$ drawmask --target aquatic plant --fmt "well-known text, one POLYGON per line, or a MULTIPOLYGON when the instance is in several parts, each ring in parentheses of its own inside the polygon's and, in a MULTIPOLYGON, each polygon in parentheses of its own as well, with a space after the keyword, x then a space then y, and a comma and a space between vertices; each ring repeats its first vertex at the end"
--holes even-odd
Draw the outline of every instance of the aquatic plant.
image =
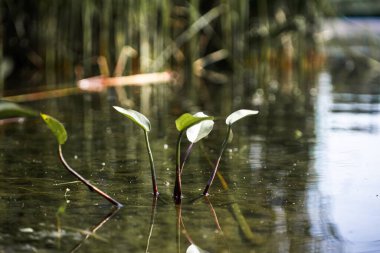
MULTIPOLYGON (((176 168, 175 183, 173 193, 173 197, 176 204, 181 203, 182 193, 182 177, 181 177, 184 165, 191 151, 194 144, 208 135, 212 131, 214 124, 214 117, 206 115, 202 112, 199 112, 193 115, 185 113, 175 120, 176 127, 179 132, 176 143, 176 168), (181 161, 181 141, 184 132, 186 132, 187 138, 191 143, 188 148, 183 159, 181 161)), ((142 113, 129 109, 125 109, 114 105, 114 109, 130 119, 136 124, 143 129, 145 136, 145 140, 150 161, 153 191, 154 196, 158 196, 155 167, 154 164, 153 157, 149 142, 148 133, 151 129, 150 121, 142 113)), ((258 111, 253 110, 241 109, 230 114, 225 121, 227 128, 226 135, 223 141, 219 155, 213 171, 207 183, 203 192, 203 195, 208 195, 209 188, 210 188, 216 175, 223 153, 227 146, 228 142, 232 141, 233 134, 232 133, 232 125, 245 117, 258 114, 258 111)))
POLYGON ((212 184, 218 169, 221 159, 221 158, 228 143, 232 141, 233 136, 232 129, 232 125, 239 120, 251 115, 255 115, 259 112, 254 110, 241 109, 232 113, 226 118, 225 122, 227 126, 226 136, 225 137, 222 144, 221 150, 220 150, 218 158, 213 171, 203 192, 203 195, 208 195, 209 188, 210 188, 212 184))
POLYGON ((144 131, 145 141, 150 163, 151 170, 151 174, 153 191, 153 195, 156 196, 159 194, 156 179, 156 174, 153 157, 149 141, 148 133, 151 129, 151 125, 150 122, 147 117, 142 114, 141 113, 131 109, 125 109, 121 107, 115 106, 113 106, 114 109, 125 116, 130 119, 144 131))
MULTIPOLYGON (((187 149, 184 157, 182 161, 180 172, 182 173, 183 168, 185 163, 188 158, 195 143, 207 136, 212 130, 214 125, 214 121, 212 120, 205 120, 201 122, 190 127, 186 130, 186 134, 187 138, 190 142, 190 144, 187 149)), ((198 117, 208 117, 208 115, 207 115, 202 112, 198 112, 193 115, 193 116, 198 117)))
MULTIPOLYGON (((177 139, 176 148, 176 176, 174 189, 173 194, 174 199, 177 204, 181 203, 182 194, 181 173, 182 172, 181 167, 181 155, 180 146, 182 137, 184 132, 188 129, 206 120, 213 120, 215 117, 204 115, 206 114, 201 113, 197 116, 189 114, 190 113, 185 113, 175 120, 176 127, 179 132, 177 139)), ((200 125, 200 127, 198 130, 190 131, 190 134, 189 134, 194 141, 198 141, 199 137, 205 137, 208 133, 204 136, 208 129, 207 125, 200 125)), ((209 132, 212 130, 208 131, 209 132)))
POLYGON ((67 133, 65 128, 61 122, 54 118, 46 114, 40 113, 41 117, 51 131, 55 136, 58 142, 58 151, 59 157, 64 167, 80 181, 88 187, 90 191, 93 191, 97 193, 114 205, 118 207, 122 207, 122 204, 117 201, 101 190, 92 184, 72 168, 69 165, 66 161, 63 156, 62 149, 62 145, 64 145, 67 140, 67 133))
MULTIPOLYGON (((182 194, 181 183, 181 175, 184 162, 181 165, 181 158, 180 145, 183 134, 186 130, 187 137, 192 144, 200 140, 206 136, 211 132, 213 125, 213 118, 201 112, 199 112, 193 115, 186 113, 182 115, 175 121, 176 127, 179 132, 176 147, 176 176, 173 197, 176 203, 180 203, 182 194)), ((126 109, 117 106, 113 106, 114 109, 125 116, 130 119, 144 131, 145 141, 150 162, 152 181, 153 193, 155 197, 159 194, 157 189, 156 174, 153 157, 149 141, 148 133, 151 129, 151 124, 147 117, 142 114, 141 113, 131 109, 126 109)), ((191 148, 189 148, 186 157, 187 157, 190 152, 191 148)))

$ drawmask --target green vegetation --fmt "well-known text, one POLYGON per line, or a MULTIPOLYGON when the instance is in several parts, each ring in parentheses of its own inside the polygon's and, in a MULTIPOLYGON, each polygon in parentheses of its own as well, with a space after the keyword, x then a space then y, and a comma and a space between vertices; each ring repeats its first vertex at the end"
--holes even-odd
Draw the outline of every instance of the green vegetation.
POLYGON ((151 170, 152 183, 153 191, 153 195, 156 196, 159 194, 156 179, 156 174, 154 162, 152 152, 150 146, 149 140, 148 133, 151 129, 151 125, 150 122, 147 117, 146 117, 142 114, 136 111, 129 109, 125 109, 117 106, 113 106, 114 109, 125 116, 130 119, 136 124, 143 129, 145 138, 145 141, 149 158, 151 170))
MULTIPOLYGON (((176 127, 179 132, 176 144, 176 167, 175 184, 173 192, 173 197, 176 204, 180 204, 182 197, 182 173, 184 165, 190 153, 194 143, 195 143, 207 136, 212 131, 214 124, 214 117, 206 115, 202 112, 199 112, 193 115, 185 113, 175 120, 176 127), (188 139, 191 143, 181 163, 181 142, 183 134, 185 131, 188 139)), ((158 196, 155 167, 147 133, 151 130, 151 125, 149 120, 142 114, 136 111, 130 109, 126 109, 116 106, 113 108, 130 119, 144 130, 145 136, 145 140, 150 161, 152 177, 153 192, 154 196, 158 196)), ((226 118, 225 122, 227 126, 227 131, 226 136, 222 144, 221 150, 214 169, 210 178, 203 192, 203 195, 207 196, 210 187, 216 175, 220 162, 222 156, 228 142, 232 141, 232 125, 245 117, 258 114, 258 111, 252 110, 242 109, 232 113, 226 118)))
MULTIPOLYGON (((198 112, 193 115, 185 113, 175 120, 176 129, 179 131, 176 144, 176 165, 175 184, 173 192, 173 197, 176 204, 180 204, 182 196, 182 173, 184 165, 192 150, 193 144, 208 136, 212 130, 214 125, 214 117, 206 115, 202 112, 198 112), (188 139, 191 143, 183 159, 181 161, 181 143, 182 137, 185 131, 188 139)), ((72 168, 69 165, 63 156, 62 147, 66 142, 68 137, 67 132, 64 126, 60 121, 49 115, 40 113, 42 119, 54 135, 58 143, 58 153, 61 161, 65 168, 91 190, 96 192, 113 204, 119 208, 123 205, 93 185, 72 168)), ((148 134, 151 130, 151 124, 148 118, 141 113, 131 109, 127 109, 113 105, 114 109, 131 120, 144 131, 145 142, 150 163, 152 182, 153 194, 156 198, 159 194, 157 184, 156 173, 152 151, 150 146, 148 134)), ((227 126, 227 131, 213 172, 203 192, 203 195, 208 195, 208 191, 216 175, 220 162, 222 156, 228 142, 232 141, 232 125, 245 117, 258 114, 258 111, 242 109, 232 113, 226 118, 225 122, 227 126)), ((4 117, 25 116, 36 116, 34 110, 11 103, 6 103, 0 104, 0 115, 4 114, 4 117)))
POLYGON ((67 134, 66 130, 61 122, 60 122, 56 119, 46 114, 41 113, 41 117, 46 124, 55 136, 57 138, 58 144, 58 151, 59 157, 62 163, 66 169, 85 185, 91 190, 89 191, 93 191, 97 193, 114 205, 118 207, 122 207, 122 204, 117 201, 101 190, 92 184, 72 168, 69 165, 66 161, 63 156, 62 149, 62 145, 66 142, 67 138, 67 134))
MULTIPOLYGON (((174 189, 173 194, 174 199, 177 204, 181 203, 182 193, 181 172, 182 174, 181 163, 181 153, 180 149, 181 141, 184 131, 190 128, 195 125, 207 120, 213 120, 214 118, 201 113, 198 113, 199 116, 192 115, 188 113, 185 113, 175 120, 176 127, 179 132, 176 144, 176 176, 174 189)), ((203 125, 199 125, 200 129, 206 128, 208 129, 207 125, 201 124, 203 125)), ((200 130, 199 132, 204 132, 202 133, 208 132, 200 130)), ((206 135, 202 134, 201 136, 205 137, 206 135)))
MULTIPOLYGON (((193 115, 186 113, 182 114, 175 122, 176 127, 179 132, 176 144, 176 172, 173 196, 175 203, 180 204, 182 196, 182 180, 181 176, 184 164, 188 157, 194 144, 204 138, 212 131, 214 124, 214 117, 206 115, 202 111, 193 115), (181 142, 183 134, 185 131, 188 139, 191 143, 181 164, 181 142)), ((58 153, 61 161, 65 168, 92 191, 96 192, 117 207, 121 207, 123 205, 93 185, 72 168, 69 165, 63 156, 62 147, 66 142, 68 137, 65 127, 61 122, 53 117, 46 114, 40 113, 40 116, 56 138, 58 143, 58 153)), ((153 192, 154 197, 159 195, 157 184, 155 167, 152 153, 149 142, 148 133, 151 129, 151 124, 147 117, 139 112, 129 109, 125 109, 114 105, 114 109, 125 116, 130 119, 144 131, 145 141, 150 162, 153 192)), ((228 142, 232 140, 232 132, 231 128, 234 123, 245 117, 258 114, 258 111, 242 109, 234 112, 226 118, 227 132, 224 140, 213 172, 204 190, 203 195, 208 195, 208 191, 214 179, 218 169, 221 158, 228 142)), ((26 114, 23 112, 35 112, 29 109, 21 107, 16 104, 9 103, 6 108, 12 108, 12 114, 6 114, 11 116, 20 115, 36 115, 31 113, 26 114)))
POLYGON ((227 126, 226 136, 225 136, 215 167, 211 176, 203 192, 203 195, 207 196, 208 194, 209 189, 215 177, 223 154, 228 142, 232 141, 232 125, 239 120, 251 115, 255 115, 258 114, 258 111, 242 109, 232 113, 226 118, 225 122, 227 126))

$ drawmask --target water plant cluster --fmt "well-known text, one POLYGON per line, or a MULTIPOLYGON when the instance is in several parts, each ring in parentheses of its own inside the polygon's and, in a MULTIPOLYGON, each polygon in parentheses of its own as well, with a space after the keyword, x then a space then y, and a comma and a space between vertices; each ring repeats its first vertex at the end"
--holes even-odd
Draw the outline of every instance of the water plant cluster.
MULTIPOLYGON (((180 204, 182 197, 182 174, 186 161, 190 154, 195 143, 209 135, 213 128, 215 118, 202 112, 198 112, 194 114, 184 113, 175 120, 176 129, 179 131, 176 143, 176 152, 175 183, 173 191, 173 199, 176 204, 180 204), (181 158, 181 143, 184 133, 191 144, 181 158)), ((44 113, 40 113, 41 118, 55 136, 58 143, 58 155, 65 168, 74 176, 92 191, 97 193, 114 205, 122 208, 122 204, 92 184, 71 167, 64 158, 62 150, 62 146, 66 143, 68 136, 67 132, 64 126, 60 121, 53 117, 44 113)), ((149 133, 151 130, 151 124, 148 118, 140 112, 130 109, 123 108, 118 106, 113 106, 115 110, 125 116, 143 130, 144 134, 147 153, 149 157, 151 174, 153 196, 157 197, 159 194, 157 183, 157 178, 153 155, 150 145, 149 138, 149 133)), ((232 113, 225 119, 226 129, 226 134, 222 143, 219 154, 209 179, 203 190, 203 195, 206 196, 209 194, 209 190, 213 182, 217 172, 224 152, 228 143, 233 139, 232 126, 238 121, 248 116, 259 114, 256 110, 240 109, 232 113)), ((7 118, 11 116, 36 116, 38 113, 28 108, 23 107, 13 103, 6 102, 1 104, 0 110, 2 115, 7 118)))

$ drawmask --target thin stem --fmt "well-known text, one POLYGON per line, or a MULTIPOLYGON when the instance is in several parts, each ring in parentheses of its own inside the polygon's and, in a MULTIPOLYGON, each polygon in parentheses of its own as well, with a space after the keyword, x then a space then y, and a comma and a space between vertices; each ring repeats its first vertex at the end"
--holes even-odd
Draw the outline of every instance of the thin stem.
POLYGON ((223 238, 223 241, 226 246, 228 250, 227 252, 230 252, 230 248, 228 244, 228 240, 225 235, 220 225, 215 209, 214 209, 212 204, 208 197, 209 196, 204 196, 204 197, 209 205, 211 213, 214 218, 215 223, 219 231, 223 238))
MULTIPOLYGON (((227 182, 223 176, 220 171, 217 171, 216 175, 218 178, 220 182, 223 189, 225 190, 229 190, 229 187, 227 182)), ((211 167, 214 167, 214 165, 211 161, 209 156, 208 156, 207 152, 205 152, 203 144, 201 142, 201 146, 200 146, 207 161, 211 167)))
POLYGON ((185 164, 187 160, 190 155, 192 149, 194 145, 193 141, 188 147, 186 151, 185 155, 182 161, 180 172, 181 176, 182 174, 182 172, 185 164))
POLYGON ((178 136, 177 140, 176 157, 176 177, 174 191, 173 196, 176 204, 180 204, 181 202, 182 193, 181 184, 181 168, 180 149, 180 145, 183 133, 183 131, 181 131, 178 136))
POLYGON ((91 184, 91 183, 70 167, 66 161, 63 156, 62 150, 62 146, 60 144, 58 150, 60 160, 66 169, 77 178, 91 190, 89 191, 94 191, 100 195, 111 203, 119 208, 123 206, 123 205, 95 186, 91 184))
POLYGON ((156 174, 155 169, 152 152, 150 146, 149 142, 148 133, 147 131, 144 131, 145 135, 145 139, 147 150, 149 157, 151 171, 152 183, 153 191, 153 195, 156 196, 159 194, 157 185, 156 180, 156 174))
POLYGON ((203 192, 203 195, 207 196, 208 194, 209 188, 210 188, 212 184, 218 169, 221 159, 222 156, 227 145, 228 141, 231 131, 231 125, 228 125, 226 136, 222 144, 222 147, 220 151, 219 156, 217 161, 213 172, 210 178, 209 179, 207 184, 203 192))
POLYGON ((92 235, 106 223, 121 209, 117 207, 115 208, 113 208, 101 221, 91 228, 84 238, 69 252, 72 253, 73 253, 77 251, 88 238, 92 235))
MULTIPOLYGON (((230 206, 232 210, 232 211, 236 218, 238 222, 241 229, 246 237, 252 241, 252 234, 253 234, 250 228, 246 226, 247 222, 245 221, 245 217, 243 216, 238 204, 234 203, 233 202, 230 206)), ((219 171, 215 174, 217 175, 224 190, 229 190, 229 187, 227 182, 221 173, 219 171)), ((206 152, 202 152, 205 156, 210 165, 213 166, 213 165, 206 152)), ((203 149, 203 145, 201 145, 202 150, 203 149)))
POLYGON ((181 204, 180 202, 177 206, 176 204, 177 221, 177 227, 176 225, 177 230, 176 237, 177 248, 177 252, 179 253, 181 252, 180 250, 181 234, 181 224, 182 216, 181 212, 182 212, 181 204))
POLYGON ((146 249, 146 253, 149 252, 149 248, 151 236, 152 236, 153 228, 155 221, 156 212, 157 202, 157 196, 154 196, 153 198, 151 214, 150 224, 150 228, 148 237, 146 249))
POLYGON ((209 200, 207 196, 204 197, 209 205, 211 213, 214 218, 215 223, 219 231, 223 233, 223 232, 219 223, 217 215, 210 200, 209 200))
POLYGON ((187 231, 182 218, 182 215, 180 215, 179 220, 182 227, 182 233, 185 235, 186 239, 191 243, 189 244, 194 244, 194 243, 191 237, 187 231))

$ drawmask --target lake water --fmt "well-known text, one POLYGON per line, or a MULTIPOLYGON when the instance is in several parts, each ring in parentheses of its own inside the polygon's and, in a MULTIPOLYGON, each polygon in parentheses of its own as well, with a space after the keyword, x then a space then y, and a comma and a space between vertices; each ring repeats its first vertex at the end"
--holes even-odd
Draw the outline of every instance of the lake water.
POLYGON ((332 91, 331 78, 328 74, 322 74, 320 82, 320 95, 318 103, 317 124, 317 141, 314 152, 316 160, 315 165, 318 175, 318 200, 326 210, 330 229, 334 232, 335 239, 341 242, 349 252, 375 252, 380 248, 377 228, 379 224, 378 215, 380 208, 379 195, 377 187, 377 180, 380 174, 377 168, 380 163, 377 147, 380 140, 379 94, 358 94, 332 91))
MULTIPOLYGON (((58 159, 56 141, 40 119, 32 119, 0 125, 0 252, 184 252, 193 244, 208 252, 290 252, 294 253, 315 252, 377 252, 380 248, 377 230, 380 224, 380 190, 378 186, 380 157, 377 149, 380 139, 380 91, 376 82, 352 84, 350 78, 341 74, 353 70, 353 61, 345 61, 343 70, 338 72, 332 67, 341 66, 337 63, 308 81, 317 83, 305 97, 304 107, 292 106, 292 102, 281 105, 281 100, 262 110, 258 116, 245 119, 234 127, 234 140, 229 145, 221 162, 220 171, 228 186, 223 187, 221 181, 217 179, 212 187, 208 199, 200 196, 209 176, 212 163, 216 160, 225 130, 223 120, 217 120, 214 131, 204 142, 196 145, 183 171, 183 200, 181 205, 175 205, 171 199, 175 172, 175 145, 177 134, 173 121, 182 113, 181 108, 205 110, 210 114, 223 118, 234 109, 230 94, 218 88, 209 96, 215 100, 207 106, 173 94, 172 86, 166 84, 142 88, 128 88, 128 94, 136 98, 136 109, 146 114, 152 121, 151 143, 157 169, 160 197, 156 202, 152 197, 149 164, 141 131, 111 108, 118 103, 113 91, 101 94, 81 94, 26 103, 30 107, 52 115, 64 123, 70 139, 63 147, 63 153, 70 165, 100 188, 122 203, 124 207, 115 211, 111 205, 79 183, 64 168, 58 159)), ((246 105, 257 108, 255 95, 246 105)))
POLYGON ((181 206, 175 206, 171 199, 174 176, 174 149, 176 134, 173 122, 176 116, 171 113, 168 101, 162 104, 170 116, 160 117, 159 109, 150 113, 154 130, 151 134, 161 196, 154 206, 150 190, 149 165, 141 132, 110 108, 114 102, 112 96, 80 95, 29 103, 30 106, 54 115, 64 122, 69 134, 69 140, 64 146, 64 154, 71 165, 101 188, 123 203, 124 207, 103 223, 113 209, 109 204, 77 182, 67 173, 58 160, 55 139, 39 120, 27 120, 23 122, 1 125, 1 208, 0 249, 4 252, 69 252, 77 247, 79 252, 142 252, 148 247, 149 252, 185 252, 192 242, 208 252, 356 252, 375 251, 380 247, 377 234, 380 192, 377 187, 379 157, 376 151, 380 139, 379 94, 362 94, 334 91, 331 74, 324 72, 319 75, 314 111, 300 117, 291 114, 281 117, 260 116, 244 120, 234 129, 235 139, 229 146, 221 163, 221 172, 228 182, 229 190, 224 190, 218 180, 211 188, 211 196, 207 199, 199 197, 211 169, 206 159, 215 160, 224 130, 223 122, 217 121, 215 132, 201 145, 196 146, 183 174, 184 199, 181 206), (97 231, 95 236, 85 237, 95 227, 97 231))

